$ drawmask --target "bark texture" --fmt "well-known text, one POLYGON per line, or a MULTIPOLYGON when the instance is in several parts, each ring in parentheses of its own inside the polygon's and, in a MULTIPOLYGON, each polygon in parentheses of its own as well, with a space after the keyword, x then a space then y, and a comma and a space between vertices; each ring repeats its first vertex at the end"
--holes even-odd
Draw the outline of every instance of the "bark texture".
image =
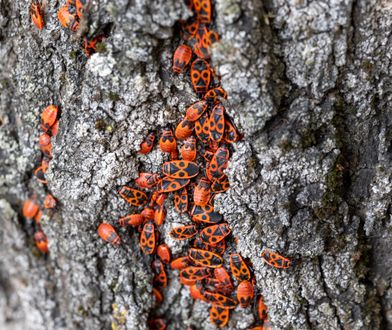
MULTIPOLYGON (((389 1, 215 0, 216 27, 222 39, 213 50, 213 64, 229 94, 227 109, 245 135, 244 141, 237 143, 228 170, 232 189, 216 198, 217 209, 225 216, 238 240, 238 251, 252 260, 259 290, 265 298, 272 325, 277 329, 379 329, 392 328, 391 186, 392 134, 391 45, 392 7, 389 1), (287 271, 278 271, 263 264, 259 253, 268 246, 295 260, 295 267, 287 271)), ((29 1, 1 0, 0 5, 0 201, 0 328, 9 329, 145 329, 148 316, 153 308, 150 262, 139 250, 136 234, 120 230, 124 245, 116 250, 99 239, 95 230, 102 220, 112 223, 133 210, 116 193, 118 187, 131 181, 140 170, 156 171, 164 159, 158 151, 142 157, 137 154, 139 144, 148 131, 177 121, 195 97, 187 75, 176 76, 171 73, 171 55, 180 41, 173 29, 175 22, 190 15, 182 1, 129 0, 91 1, 92 30, 102 23, 113 22, 113 30, 102 51, 88 59, 80 52, 80 39, 61 28, 56 16, 60 3, 49 1, 46 10, 46 27, 41 33, 31 25, 28 13, 29 1), (58 211, 44 216, 42 223, 49 240, 50 254, 46 259, 34 252, 32 236, 21 216, 22 200, 34 193, 43 201, 44 191, 32 174, 39 158, 39 114, 50 103, 61 104, 60 132, 54 140, 54 156, 47 174, 49 188, 60 201, 58 211)), ((170 329, 213 329, 208 319, 208 305, 191 300, 187 287, 182 287, 172 272, 164 303, 156 313, 166 317, 170 329)), ((252 310, 237 307, 232 316, 228 329, 247 329, 254 321, 252 310)), ((166 235, 175 224, 189 222, 187 218, 169 211, 162 235, 166 235)), ((185 246, 166 237, 174 254, 182 252, 185 246)))

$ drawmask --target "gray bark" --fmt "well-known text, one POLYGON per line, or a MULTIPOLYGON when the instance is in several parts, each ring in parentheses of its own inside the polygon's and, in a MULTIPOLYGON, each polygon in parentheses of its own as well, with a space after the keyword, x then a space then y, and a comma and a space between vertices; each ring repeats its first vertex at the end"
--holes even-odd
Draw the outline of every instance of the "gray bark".
MULTIPOLYGON (((390 71, 392 7, 387 1, 297 1, 217 0, 215 22, 222 41, 214 47, 212 62, 230 96, 226 107, 245 136, 242 142, 237 143, 227 171, 233 188, 216 198, 216 207, 229 223, 238 241, 238 250, 252 261, 258 288, 265 298, 272 325, 277 329, 392 329, 391 248, 391 201, 392 117, 389 110, 392 101, 390 71), (287 271, 275 270, 263 264, 259 253, 268 246, 295 260, 295 266, 287 271)), ((97 236, 97 226, 104 220, 115 225, 118 218, 134 210, 116 194, 118 187, 133 180, 141 169, 156 171, 164 159, 158 151, 142 157, 135 152, 148 131, 177 121, 184 113, 186 106, 196 99, 186 75, 171 74, 171 56, 179 40, 173 29, 176 20, 190 15, 181 1, 101 0, 92 2, 93 24, 114 22, 113 32, 105 42, 106 49, 88 59, 80 52, 79 40, 60 27, 56 15, 59 3, 49 1, 46 11, 46 27, 41 33, 31 25, 28 13, 29 2, 3 0, 0 4, 0 126, 0 214, 1 218, 0 281, 0 327, 11 329, 145 329, 148 316, 153 309, 150 261, 139 252, 137 234, 119 230, 124 243, 118 250, 104 243, 97 236), (44 191, 32 174, 39 158, 39 116, 42 109, 53 102, 61 105, 60 132, 54 140, 54 156, 48 171, 48 187, 61 203, 56 212, 44 215, 43 228, 49 239, 50 254, 46 259, 35 252, 32 238, 21 218, 22 201, 34 192, 43 201, 44 191)), ((208 319, 208 305, 191 300, 187 288, 180 285, 175 274, 170 271, 170 286, 165 292, 165 302, 156 313, 166 316, 170 329, 212 329, 208 319)), ((174 225, 190 221, 172 211, 172 201, 168 200, 168 215, 162 234, 175 255, 187 248, 166 235, 174 225)), ((238 308, 232 314, 229 329, 246 329, 255 321, 251 310, 238 308)))

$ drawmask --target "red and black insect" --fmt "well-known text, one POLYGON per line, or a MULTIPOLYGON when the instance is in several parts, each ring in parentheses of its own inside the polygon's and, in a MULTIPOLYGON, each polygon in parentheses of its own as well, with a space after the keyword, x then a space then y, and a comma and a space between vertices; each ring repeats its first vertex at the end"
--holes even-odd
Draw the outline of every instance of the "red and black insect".
POLYGON ((186 188, 184 188, 179 191, 176 191, 174 194, 174 201, 175 207, 178 213, 185 213, 188 209, 188 193, 186 188))
POLYGON ((227 93, 221 86, 210 89, 204 96, 204 100, 205 100, 210 103, 215 103, 219 97, 220 98, 227 99, 227 93))
POLYGON ((231 271, 234 276, 239 282, 247 280, 250 280, 251 276, 249 268, 243 260, 240 254, 236 253, 234 253, 230 255, 230 267, 231 271))
POLYGON ((39 182, 46 185, 47 183, 47 181, 45 177, 45 174, 48 168, 49 164, 49 162, 43 159, 41 162, 40 166, 38 167, 34 170, 34 174, 39 182))
POLYGON ((161 226, 164 222, 167 213, 166 208, 164 205, 159 206, 158 204, 155 208, 154 217, 154 221, 157 226, 161 226))
POLYGON ((133 214, 122 217, 121 217, 118 222, 119 222, 119 225, 123 227, 127 225, 129 225, 133 227, 137 227, 144 223, 145 219, 143 215, 139 214, 133 214))
POLYGON ((194 123, 189 121, 186 117, 177 125, 177 126, 175 130, 175 137, 180 140, 183 140, 191 136, 193 132, 194 128, 194 123))
POLYGON ((159 288, 159 289, 167 287, 167 277, 163 264, 160 259, 155 259, 152 263, 152 268, 155 274, 154 278, 153 279, 153 285, 155 288, 159 288))
POLYGON ((37 247, 40 251, 41 252, 45 254, 49 252, 48 244, 48 240, 47 237, 43 231, 39 230, 34 235, 34 239, 37 247))
POLYGON ((223 105, 219 103, 215 105, 211 113, 209 120, 210 129, 209 130, 211 139, 216 142, 220 142, 222 139, 224 135, 225 123, 225 119, 224 115, 225 113, 225 109, 223 105))
POLYGON ((189 255, 190 259, 194 262, 195 265, 212 268, 216 268, 221 266, 223 262, 223 261, 222 257, 217 254, 210 252, 210 251, 193 248, 189 249, 189 255))
POLYGON ((145 223, 140 238, 140 246, 142 250, 145 254, 152 254, 155 252, 156 246, 156 239, 155 228, 154 223, 150 221, 150 222, 145 223))
POLYGON ((199 21, 196 19, 192 17, 185 21, 180 21, 181 30, 182 38, 183 40, 187 41, 193 38, 196 34, 198 30, 199 25, 199 21))
POLYGON ((39 140, 39 145, 42 152, 47 158, 51 159, 52 157, 52 146, 50 134, 44 133, 40 135, 39 140))
POLYGON ((121 244, 121 240, 114 228, 110 224, 106 223, 101 223, 98 228, 98 234, 103 240, 112 244, 112 245, 117 247, 121 244))
POLYGON ((98 43, 100 43, 104 40, 105 36, 106 35, 101 34, 93 37, 84 37, 83 40, 83 50, 86 56, 88 57, 95 53, 97 50, 98 43))
POLYGON ((158 193, 171 192, 178 190, 184 187, 189 184, 190 180, 188 179, 180 179, 168 177, 163 177, 158 183, 156 188, 158 192, 158 193))
POLYGON ((206 144, 209 142, 210 136, 210 134, 209 127, 210 129, 209 120, 208 114, 205 113, 205 114, 198 119, 195 123, 195 131, 197 136, 199 140, 206 144))
POLYGON ((36 27, 40 30, 41 30, 44 28, 45 24, 44 18, 42 5, 41 5, 40 1, 36 0, 33 0, 30 7, 30 14, 32 21, 36 27))
POLYGON ((153 187, 158 183, 160 178, 158 174, 152 173, 139 173, 139 177, 136 179, 135 180, 135 184, 139 186, 141 188, 151 188, 153 187))
POLYGON ((188 280, 194 281, 198 281, 210 276, 211 270, 206 267, 202 267, 190 266, 180 271, 180 277, 185 279, 188 280))
POLYGON ((197 229, 195 225, 183 225, 185 226, 181 226, 173 228, 170 232, 170 236, 175 239, 179 240, 188 239, 194 236, 198 233, 197 229))
POLYGON ((223 216, 220 214, 214 211, 213 207, 209 205, 203 206, 199 206, 195 205, 192 210, 191 212, 192 220, 196 222, 201 222, 205 223, 214 224, 218 223, 223 220, 223 216))
POLYGON ((39 212, 39 205, 36 201, 35 199, 26 199, 23 204, 22 211, 23 217, 25 217, 27 219, 33 219, 35 215, 39 212))
POLYGON ((48 132, 49 129, 55 124, 58 114, 58 108, 52 104, 44 109, 41 115, 41 125, 40 123, 41 128, 44 132, 48 132))
POLYGON ((181 257, 177 258, 171 262, 171 268, 174 269, 178 269, 180 270, 185 268, 189 266, 190 266, 191 262, 190 258, 187 256, 183 256, 185 257, 181 257))
POLYGON ((240 283, 237 288, 237 298, 239 302, 241 307, 244 308, 248 307, 254 296, 254 289, 252 284, 247 280, 245 280, 240 283))
POLYGON ((220 193, 227 191, 230 187, 230 183, 228 178, 226 174, 222 174, 224 175, 218 180, 213 181, 211 185, 211 189, 215 194, 220 193))
POLYGON ((119 191, 119 195, 130 204, 136 206, 142 206, 147 203, 147 195, 143 192, 139 190, 125 186, 123 186, 119 191))
POLYGON ((216 306, 211 306, 210 311, 210 321, 214 324, 219 328, 223 328, 224 327, 228 324, 230 316, 230 310, 227 308, 223 308, 216 306))
POLYGON ((271 266, 275 267, 276 268, 290 268, 292 264, 292 263, 289 259, 284 257, 279 254, 268 249, 264 251, 263 251, 261 256, 264 261, 271 266))
POLYGON ((206 173, 209 179, 213 181, 220 181, 224 179, 225 174, 223 171, 227 168, 229 157, 229 151, 226 145, 224 144, 218 148, 214 154, 208 167, 206 173))
POLYGON ((257 313, 260 320, 261 321, 265 321, 263 320, 267 319, 267 308, 265 304, 262 296, 260 295, 257 300, 257 313))
POLYGON ((237 305, 236 301, 228 297, 218 293, 214 293, 206 290, 203 293, 203 295, 207 301, 208 302, 215 306, 216 306, 229 309, 234 309, 237 305))
POLYGON ((195 92, 199 94, 203 94, 207 92, 211 81, 211 70, 209 64, 205 60, 201 59, 197 59, 192 63, 191 68, 191 79, 195 92))
POLYGON ((180 150, 180 151, 182 158, 183 159, 187 161, 194 161, 196 158, 197 153, 196 146, 196 141, 195 137, 191 136, 185 140, 183 145, 180 150))
POLYGON ((155 211, 152 207, 148 206, 146 206, 141 213, 142 216, 146 219, 150 220, 154 220, 155 215, 155 211))
POLYGON ((141 144, 140 143, 140 148, 139 153, 144 154, 148 154, 152 149, 153 148, 156 137, 154 132, 150 132, 152 133, 149 133, 141 144))
POLYGON ((203 242, 209 245, 215 245, 224 239, 228 235, 229 235, 231 231, 229 227, 226 223, 222 223, 224 224, 220 224, 206 227, 200 232, 200 236, 203 242))
POLYGON ((193 196, 194 196, 194 204, 198 206, 206 206, 209 200, 211 192, 210 185, 210 183, 208 179, 204 177, 201 177, 198 184, 195 188, 193 196))
POLYGON ((62 26, 69 29, 73 32, 75 32, 79 27, 79 19, 76 14, 76 12, 72 14, 69 10, 69 8, 66 4, 65 6, 61 7, 57 13, 58 18, 62 26))
POLYGON ((199 21, 199 22, 207 24, 211 22, 212 13, 212 9, 211 0, 193 0, 193 5, 196 12, 197 17, 199 21))
POLYGON ((207 109, 208 107, 208 105, 206 101, 202 100, 191 105, 186 111, 186 118, 188 121, 193 122, 199 119, 207 109))
POLYGON ((188 161, 183 160, 179 160, 177 161, 172 161, 164 163, 162 167, 162 172, 169 177, 182 179, 196 177, 199 172, 199 167, 196 163, 188 161))
POLYGON ((204 290, 200 282, 196 282, 196 283, 190 286, 189 288, 191 297, 195 300, 200 300, 205 301, 205 299, 203 295, 203 292, 204 290))
POLYGON ((233 143, 239 141, 242 137, 238 130, 233 123, 231 119, 227 116, 225 116, 225 133, 224 138, 225 142, 229 143, 233 143))
POLYGON ((186 67, 190 62, 192 57, 192 51, 190 47, 186 45, 180 45, 176 50, 173 57, 173 65, 172 70, 177 73, 180 73, 184 71, 186 67))
POLYGON ((157 254, 158 256, 164 264, 169 264, 171 260, 171 253, 170 249, 167 244, 163 244, 165 243, 161 244, 157 247, 157 254))
POLYGON ((222 291, 223 294, 229 295, 234 289, 232 282, 228 273, 224 267, 221 267, 214 269, 214 276, 216 280, 220 283, 216 286, 217 290, 222 291))
POLYGON ((173 131, 169 127, 165 127, 163 131, 159 141, 159 145, 162 152, 170 153, 177 149, 177 145, 176 141, 173 135, 173 131))

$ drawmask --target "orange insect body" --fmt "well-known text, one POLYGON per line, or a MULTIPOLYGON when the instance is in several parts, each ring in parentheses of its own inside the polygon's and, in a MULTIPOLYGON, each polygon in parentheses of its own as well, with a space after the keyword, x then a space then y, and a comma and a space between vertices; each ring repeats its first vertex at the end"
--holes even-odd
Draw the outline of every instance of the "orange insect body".
POLYGON ((224 119, 225 110, 224 106, 220 104, 217 104, 213 109, 210 116, 209 120, 210 130, 209 129, 211 139, 216 142, 220 142, 222 139, 224 135, 225 123, 225 117, 224 119))
POLYGON ((33 0, 30 7, 30 14, 32 21, 36 27, 40 30, 41 30, 44 28, 45 24, 44 20, 42 7, 40 2, 36 0, 33 0))
POLYGON ((139 186, 141 188, 151 188, 157 184, 159 180, 160 179, 158 174, 150 173, 139 173, 139 177, 136 179, 135 180, 135 184, 139 186))
POLYGON ((167 162, 163 164, 162 169, 163 174, 164 174, 170 177, 182 179, 196 177, 199 172, 199 167, 196 163, 188 161, 183 160, 179 160, 177 161, 173 161, 167 162))
POLYGON ((249 281, 245 280, 240 283, 237 288, 237 298, 242 308, 244 308, 248 307, 250 303, 254 296, 254 290, 253 286, 249 281))
POLYGON ((42 217, 43 213, 40 209, 38 212, 34 217, 34 221, 38 224, 39 224, 42 217))
POLYGON ((157 288, 163 288, 167 287, 167 276, 164 267, 162 263, 159 259, 153 260, 152 267, 156 275, 154 276, 153 281, 153 286, 157 288))
POLYGON ((236 142, 241 139, 241 136, 237 129, 233 123, 229 118, 230 117, 226 117, 225 120, 225 133, 224 138, 225 142, 229 143, 233 143, 236 142))
POLYGON ((119 195, 130 204, 134 206, 141 206, 147 203, 147 195, 143 192, 139 190, 125 186, 123 186, 119 191, 119 195))
POLYGON ((251 277, 249 268, 248 267, 243 260, 240 254, 236 253, 234 253, 230 255, 230 268, 234 276, 239 282, 247 280, 250 280, 251 277))
POLYGON ((198 206, 206 206, 210 197, 211 191, 210 186, 210 182, 205 178, 201 178, 199 182, 194 191, 194 204, 198 206))
POLYGON ((265 304, 262 296, 260 295, 258 299, 257 306, 257 310, 258 316, 260 320, 261 321, 265 321, 263 320, 267 319, 267 308, 265 304))
POLYGON ((193 36, 195 36, 199 28, 199 22, 197 19, 191 18, 186 21, 179 22, 181 23, 182 34, 182 38, 186 41, 190 40, 193 36))
POLYGON ((181 226, 174 228, 170 231, 170 236, 175 239, 179 240, 188 239, 196 235, 198 231, 197 230, 196 226, 192 225, 184 225, 186 226, 181 226))
POLYGON ((32 199, 26 199, 23 204, 22 213, 24 218, 25 217, 27 219, 32 219, 38 213, 39 209, 39 205, 32 199))
POLYGON ((183 188, 183 189, 174 193, 174 199, 175 207, 178 213, 184 213, 187 211, 188 207, 188 193, 186 188, 183 188))
POLYGON ((211 224, 215 224, 218 223, 223 220, 223 216, 220 214, 216 212, 214 212, 214 208, 210 205, 200 206, 195 205, 191 211, 192 221, 199 223, 199 222, 211 224))
POLYGON ((211 0, 193 0, 193 5, 200 23, 210 23, 211 21, 212 9, 211 0))
POLYGON ((83 50, 86 56, 88 57, 95 53, 97 50, 97 45, 98 43, 103 41, 104 37, 104 35, 99 35, 91 38, 85 37, 84 36, 83 43, 83 50))
POLYGON ((75 1, 76 13, 79 18, 81 18, 82 17, 87 3, 89 1, 85 0, 77 0, 75 1))
POLYGON ((171 260, 171 253, 170 249, 167 244, 160 244, 157 248, 157 254, 164 264, 169 264, 171 260))
POLYGON ((59 126, 59 121, 58 118, 50 129, 49 131, 52 137, 56 136, 58 134, 59 126))
POLYGON ((122 217, 119 220, 119 225, 123 227, 124 227, 127 225, 129 225, 133 227, 136 227, 144 223, 145 219, 143 215, 139 214, 133 214, 122 217))
POLYGON ((41 129, 45 132, 46 132, 55 124, 58 114, 58 108, 52 104, 44 109, 41 115, 41 125, 40 123, 41 129))
POLYGON ((193 132, 194 128, 194 123, 189 121, 186 117, 177 125, 177 126, 175 130, 175 137, 180 140, 183 140, 191 136, 193 132))
POLYGON ((45 174, 48 168, 48 163, 43 161, 42 161, 40 166, 38 167, 34 170, 34 174, 39 182, 46 185, 47 183, 47 181, 45 177, 45 174))
POLYGON ((233 309, 236 307, 237 303, 232 299, 228 297, 218 293, 208 292, 210 291, 204 290, 203 295, 207 301, 208 302, 215 306, 221 307, 222 308, 233 309))
POLYGON ((118 246, 121 244, 121 240, 114 228, 109 224, 107 223, 101 223, 98 228, 98 233, 101 238, 105 241, 110 243, 114 246, 118 246))
POLYGON ((282 256, 277 253, 267 249, 268 250, 263 251, 261 256, 266 263, 276 268, 290 268, 292 264, 290 260, 282 256))
POLYGON ((210 318, 211 322, 217 326, 218 328, 222 328, 226 326, 228 324, 230 316, 230 310, 226 308, 222 308, 217 306, 211 306, 210 311, 210 318))
POLYGON ((221 241, 222 240, 228 235, 229 235, 231 231, 228 225, 224 223, 225 224, 220 224, 207 227, 202 230, 200 234, 201 234, 201 238, 206 244, 210 245, 214 245, 221 241))
POLYGON ((221 87, 220 86, 209 90, 204 96, 204 98, 207 102, 214 103, 220 97, 227 99, 227 94, 225 90, 221 87))
POLYGON ((207 143, 208 143, 210 138, 209 129, 209 118, 207 113, 206 113, 198 119, 195 123, 195 131, 197 136, 199 140, 206 144, 207 143))
POLYGON ((172 70, 177 73, 180 73, 184 71, 186 67, 190 62, 192 57, 192 51, 190 47, 186 45, 180 45, 176 50, 173 57, 173 65, 172 70))
POLYGON ((144 253, 145 254, 152 254, 155 252, 156 244, 155 225, 151 222, 147 222, 143 227, 143 229, 140 238, 140 246, 144 253))
POLYGON ((165 128, 163 131, 159 141, 159 145, 162 152, 170 153, 176 150, 177 146, 176 140, 174 139, 173 132, 170 128, 165 128))
POLYGON ((205 60, 201 59, 197 59, 192 63, 191 68, 191 79, 195 92, 199 94, 202 94, 206 93, 209 87, 211 80, 211 72, 209 64, 205 60))
POLYGON ((229 157, 229 151, 226 145, 222 145, 222 146, 218 148, 214 154, 206 172, 207 175, 211 180, 216 181, 224 180, 225 176, 225 174, 223 171, 227 168, 229 157))
POLYGON ((189 266, 191 262, 189 257, 187 256, 183 256, 185 257, 180 257, 176 259, 171 262, 171 268, 174 269, 183 269, 189 266))
POLYGON ((44 208, 48 209, 52 209, 56 207, 57 202, 55 198, 51 194, 47 194, 44 201, 44 208))
POLYGON ((195 284, 190 286, 190 293, 191 297, 195 300, 199 299, 200 300, 205 301, 205 299, 202 293, 202 291, 204 291, 199 283, 197 283, 195 284))
POLYGON ((184 141, 184 143, 180 150, 181 155, 182 159, 186 160, 187 161, 194 161, 196 157, 197 153, 196 148, 196 141, 195 137, 192 136, 190 137, 184 141))
POLYGON ((48 244, 48 240, 46 235, 45 235, 43 231, 37 231, 34 235, 34 239, 37 247, 41 252, 46 254, 47 253, 49 252, 48 244))
POLYGON ((163 224, 166 217, 166 212, 167 214, 166 208, 163 204, 162 206, 157 206, 154 213, 154 220, 156 225, 159 226, 163 224))
POLYGON ((216 180, 212 182, 211 188, 212 192, 217 193, 219 193, 227 191, 230 187, 230 183, 228 177, 223 172, 223 174, 219 180, 216 180))
POLYGON ((73 32, 77 30, 79 27, 79 23, 78 18, 76 15, 69 12, 69 8, 66 4, 65 6, 61 7, 58 12, 57 15, 60 22, 62 26, 69 29, 73 32))
POLYGON ((206 267, 202 267, 190 266, 180 271, 180 277, 185 278, 183 279, 194 281, 198 281, 210 276, 210 269, 206 267))
POLYGON ((206 101, 202 100, 191 105, 186 111, 186 119, 191 122, 193 122, 199 119, 207 109, 208 108, 208 104, 206 101))
POLYGON ((51 137, 46 133, 44 133, 40 136, 39 141, 39 145, 41 150, 43 154, 49 158, 52 158, 52 150, 51 137))
POLYGON ((156 305, 157 303, 158 305, 162 303, 164 298, 163 295, 158 289, 154 288, 153 287, 152 291, 155 298, 156 305))
POLYGON ((155 139, 156 137, 154 132, 150 133, 140 145, 140 148, 139 153, 144 154, 148 154, 152 149, 154 145, 155 139))
POLYGON ((214 269, 214 276, 219 282, 218 286, 217 287, 218 289, 223 291, 224 294, 230 294, 233 290, 234 288, 231 281, 230 277, 228 273, 224 267, 221 267, 214 269))
POLYGON ((154 220, 155 216, 155 210, 152 208, 148 206, 146 207, 145 207, 141 213, 142 216, 146 219, 150 220, 154 220))
POLYGON ((191 248, 189 251, 189 256, 191 260, 195 263, 195 265, 207 267, 212 268, 216 268, 221 266, 223 262, 223 261, 222 257, 217 254, 211 252, 206 250, 191 248))
POLYGON ((158 183, 156 188, 159 193, 176 191, 184 187, 189 184, 190 180, 188 179, 180 179, 168 177, 163 177, 158 183))

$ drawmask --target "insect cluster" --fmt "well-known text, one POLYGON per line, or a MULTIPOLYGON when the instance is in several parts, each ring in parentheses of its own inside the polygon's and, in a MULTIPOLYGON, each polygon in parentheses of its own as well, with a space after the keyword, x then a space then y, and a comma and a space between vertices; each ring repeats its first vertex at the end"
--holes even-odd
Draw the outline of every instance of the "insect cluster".
MULTIPOLYGON (((87 19, 86 17, 88 5, 88 0, 66 0, 66 4, 59 9, 57 13, 58 20, 63 27, 68 29, 72 32, 78 31, 82 21, 87 19)), ((90 56, 97 51, 97 44, 101 42, 108 37, 108 32, 103 30, 97 33, 93 36, 85 36, 83 39, 83 50, 86 56, 90 56)), ((32 0, 30 8, 30 15, 33 23, 40 31, 45 27, 44 13, 44 7, 40 0, 32 0)))
MULTIPOLYGON (((180 283, 189 286, 191 298, 202 300, 210 305, 210 321, 220 328, 225 327, 229 323, 230 311, 239 305, 244 309, 254 302, 259 323, 254 329, 269 329, 267 310, 261 295, 255 293, 255 279, 251 271, 251 264, 235 251, 235 240, 228 225, 220 214, 214 210, 214 199, 217 194, 227 191, 231 185, 225 172, 230 158, 230 145, 242 137, 234 125, 222 102, 227 96, 209 62, 211 45, 219 40, 218 34, 211 29, 212 15, 212 5, 210 0, 194 0, 185 2, 195 15, 185 21, 180 21, 179 26, 182 43, 174 52, 172 71, 179 74, 186 72, 189 66, 190 79, 199 100, 188 107, 184 116, 173 131, 169 126, 163 129, 159 138, 159 149, 168 156, 169 160, 162 164, 161 173, 140 173, 133 186, 124 186, 119 191, 119 195, 132 206, 140 207, 139 213, 130 214, 119 219, 118 223, 122 227, 129 226, 135 228, 139 235, 139 245, 144 254, 154 256, 151 265, 154 274, 153 283, 153 293, 158 305, 164 300, 163 290, 167 287, 168 279, 167 274, 168 268, 179 271, 180 283), (167 214, 165 199, 172 194, 176 211, 181 214, 188 214, 191 219, 190 223, 171 229, 170 236, 176 240, 189 240, 187 253, 172 260, 171 250, 159 235, 167 214), (139 189, 147 189, 149 193, 139 189)), ((121 240, 114 227, 107 223, 101 223, 98 229, 100 237, 116 246, 120 244, 121 240)), ((269 264, 277 268, 288 268, 291 264, 289 260, 267 249, 261 257, 269 264)), ((147 154, 152 150, 157 139, 156 133, 150 132, 140 146, 139 154, 147 154)), ((150 329, 166 329, 165 320, 160 317, 149 320, 150 329)))
MULTIPOLYGON (((49 165, 49 163, 52 158, 52 147, 51 138, 57 135, 59 124, 59 111, 57 106, 50 105, 42 111, 40 125, 42 132, 39 138, 39 144, 41 152, 41 158, 40 165, 34 170, 34 174, 39 182, 45 186, 47 194, 44 200, 43 205, 44 209, 54 209, 57 203, 56 199, 49 192, 46 186, 47 182, 45 175, 49 165)), ((28 224, 32 227, 35 232, 34 235, 34 239, 37 247, 41 252, 45 254, 49 252, 48 245, 48 240, 42 229, 40 222, 43 213, 36 196, 34 196, 25 200, 23 204, 22 214, 28 224)))

